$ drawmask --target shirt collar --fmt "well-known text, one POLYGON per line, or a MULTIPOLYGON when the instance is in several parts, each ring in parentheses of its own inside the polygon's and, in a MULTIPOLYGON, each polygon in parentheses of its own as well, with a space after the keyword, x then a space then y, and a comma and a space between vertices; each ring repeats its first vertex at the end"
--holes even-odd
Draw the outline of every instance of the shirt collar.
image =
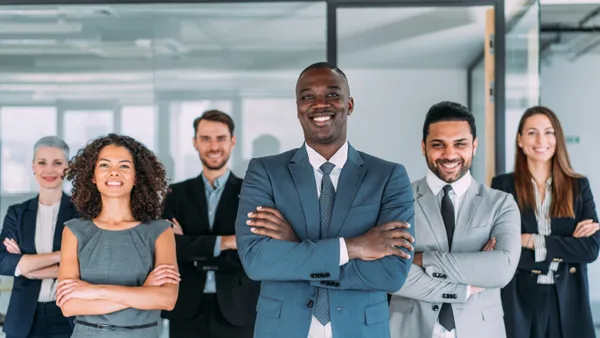
MULTIPOLYGON (((460 198, 461 196, 465 194, 472 182, 472 177, 469 170, 463 177, 456 181, 450 184, 454 193, 460 198)), ((426 176, 426 181, 431 190, 436 197, 446 184, 448 184, 437 176, 429 169, 426 176)))
MULTIPOLYGON (((551 176, 546 180, 545 185, 546 187, 550 187, 552 183, 552 176, 551 176)), ((531 180, 533 185, 537 187, 537 183, 532 176, 531 180)))
POLYGON ((305 144, 310 164, 316 169, 319 169, 325 162, 330 162, 334 164, 336 168, 342 169, 346 162, 348 157, 348 142, 346 141, 330 159, 329 161, 328 161, 321 155, 315 150, 306 144, 305 144))
MULTIPOLYGON (((214 190, 217 190, 223 187, 227 181, 230 175, 231 170, 227 169, 227 171, 222 175, 216 178, 214 184, 215 185, 214 190)), ((204 182, 206 189, 212 189, 212 185, 211 184, 204 174, 204 173, 201 174, 202 178, 204 182)))

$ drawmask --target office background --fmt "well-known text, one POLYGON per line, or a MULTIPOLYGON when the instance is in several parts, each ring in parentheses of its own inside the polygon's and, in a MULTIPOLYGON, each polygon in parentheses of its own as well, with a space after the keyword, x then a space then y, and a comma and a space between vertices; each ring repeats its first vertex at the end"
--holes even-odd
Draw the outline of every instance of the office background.
MULTIPOLYGON (((477 118, 481 148, 472 166, 475 178, 484 182, 490 157, 497 172, 512 170, 516 124, 525 108, 542 102, 557 112, 568 136, 571 159, 576 170, 590 178, 596 199, 600 201, 600 158, 593 144, 598 102, 597 86, 600 70, 599 4, 578 4, 578 0, 562 1, 428 1, 347 1, 294 1, 222 2, 186 1, 164 4, 79 1, 78 5, 61 5, 46 1, 29 1, 38 4, 17 5, 15 1, 0 1, 0 215, 3 219, 9 205, 34 196, 36 188, 31 165, 33 143, 42 135, 60 135, 76 151, 92 138, 112 131, 134 136, 155 151, 166 166, 172 182, 198 175, 201 166, 191 142, 193 119, 206 109, 220 109, 234 116, 238 141, 230 163, 235 173, 243 177, 249 158, 281 152, 301 145, 303 136, 295 115, 294 87, 299 71, 312 62, 332 59, 347 73, 356 105, 348 126, 350 142, 359 149, 406 165, 411 179, 418 179, 427 170, 420 148, 422 118, 430 105, 440 100, 453 100, 470 106, 477 118), (485 82, 484 44, 491 38, 485 34, 488 10, 495 10, 494 62, 495 82, 491 89, 485 82), (485 112, 487 100, 496 108, 493 116, 485 112), (486 142, 494 142, 493 153, 484 152, 486 142)), ((595 307, 596 322, 600 322, 600 287, 600 262, 589 266, 591 297, 595 307)), ((11 278, 1 277, 0 314, 5 312, 10 293, 11 278)))

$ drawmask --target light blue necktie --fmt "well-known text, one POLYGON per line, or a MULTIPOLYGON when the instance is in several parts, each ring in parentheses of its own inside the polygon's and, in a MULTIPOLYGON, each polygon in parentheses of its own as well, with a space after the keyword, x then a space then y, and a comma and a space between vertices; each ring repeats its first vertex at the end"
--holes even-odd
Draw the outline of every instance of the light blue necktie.
MULTIPOLYGON (((335 189, 329 175, 336 165, 326 161, 320 168, 323 174, 321 186, 321 193, 319 198, 320 212, 320 234, 321 239, 327 238, 333 206, 335 198, 335 189)), ((330 322, 330 316, 328 296, 328 290, 325 288, 317 288, 317 292, 316 305, 314 309, 313 314, 322 325, 325 325, 330 322)))

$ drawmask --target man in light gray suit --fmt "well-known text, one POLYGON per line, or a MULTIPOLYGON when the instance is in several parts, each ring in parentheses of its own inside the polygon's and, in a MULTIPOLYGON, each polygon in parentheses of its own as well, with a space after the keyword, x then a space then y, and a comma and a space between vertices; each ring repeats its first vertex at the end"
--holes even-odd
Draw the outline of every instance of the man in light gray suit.
POLYGON ((391 297, 390 306, 391 313, 390 324, 392 338, 495 338, 506 337, 499 289, 509 283, 516 269, 520 254, 520 214, 516 203, 511 195, 487 187, 474 181, 469 170, 477 148, 476 130, 474 117, 464 106, 451 102, 441 102, 431 107, 425 119, 423 130, 422 150, 427 162, 429 170, 425 178, 413 183, 415 199, 415 255, 405 285, 391 297))

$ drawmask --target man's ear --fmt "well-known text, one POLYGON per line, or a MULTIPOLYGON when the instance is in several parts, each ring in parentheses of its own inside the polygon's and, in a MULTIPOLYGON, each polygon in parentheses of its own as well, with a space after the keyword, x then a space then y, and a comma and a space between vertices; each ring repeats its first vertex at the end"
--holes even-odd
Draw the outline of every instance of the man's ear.
POLYGON ((351 96, 348 101, 348 108, 347 106, 348 110, 347 115, 351 115, 353 113, 354 105, 354 100, 351 96))

